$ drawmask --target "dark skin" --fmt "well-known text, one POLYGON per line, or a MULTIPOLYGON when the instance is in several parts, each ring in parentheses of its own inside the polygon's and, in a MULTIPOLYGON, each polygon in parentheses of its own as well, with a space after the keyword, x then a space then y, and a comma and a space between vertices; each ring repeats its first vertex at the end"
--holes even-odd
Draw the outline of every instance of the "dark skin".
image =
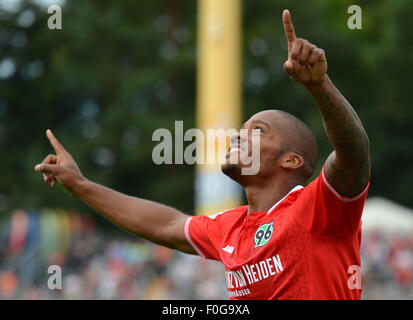
POLYGON ((371 163, 369 152, 369 140, 360 120, 353 108, 331 81, 327 74, 327 63, 324 51, 306 40, 296 37, 289 10, 284 10, 283 15, 283 23, 288 45, 288 59, 284 65, 284 69, 290 76, 292 80, 302 84, 312 96, 318 106, 328 138, 334 149, 326 161, 325 172, 327 180, 343 196, 351 197, 360 193, 368 183, 370 176, 371 163))
MULTIPOLYGON (((294 81, 303 85, 315 100, 323 120, 327 135, 334 148, 326 163, 326 176, 329 182, 341 195, 351 197, 362 191, 369 181, 370 173, 369 142, 360 120, 351 106, 334 86, 327 75, 327 64, 324 51, 305 40, 296 38, 289 13, 286 9, 283 13, 283 19, 288 45, 288 59, 284 65, 284 69, 294 81)), ((43 173, 45 181, 53 187, 57 181, 75 196, 118 226, 126 231, 161 245, 192 254, 197 254, 186 239, 184 233, 184 225, 187 215, 173 208, 147 200, 126 195, 94 183, 83 176, 72 156, 59 142, 50 130, 47 130, 47 136, 55 152, 44 159, 41 164, 36 165, 35 171, 43 173)), ((245 187, 250 211, 266 211, 289 192, 296 184, 304 184, 306 179, 300 172, 306 160, 294 150, 283 150, 282 143, 286 137, 282 129, 288 128, 288 119, 275 109, 258 113, 249 119, 243 126, 250 133, 256 130, 260 136, 260 169, 257 175, 243 177, 239 172, 242 166, 223 164, 223 171, 245 187)), ((236 135, 231 141, 231 145, 239 143, 236 135)))
MULTIPOLYGON (((222 166, 222 171, 245 188, 247 198, 250 211, 262 212, 269 209, 295 186, 300 184, 303 185, 306 179, 296 171, 303 166, 305 161, 301 155, 295 152, 288 150, 283 150, 282 144, 284 139, 288 139, 288 128, 291 126, 287 118, 280 112, 276 110, 267 110, 258 113, 251 117, 240 129, 246 129, 250 132, 254 130, 259 132, 260 138, 259 142, 260 154, 260 169, 258 175, 242 175, 241 168, 249 166, 249 163, 243 164, 229 164, 229 151, 227 155, 226 162, 222 166)), ((242 142, 239 133, 232 137, 230 149, 242 142)), ((243 143, 247 145, 251 155, 251 147, 252 141, 250 133, 248 141, 243 143)), ((240 157, 242 158, 247 149, 246 147, 238 151, 240 157)))

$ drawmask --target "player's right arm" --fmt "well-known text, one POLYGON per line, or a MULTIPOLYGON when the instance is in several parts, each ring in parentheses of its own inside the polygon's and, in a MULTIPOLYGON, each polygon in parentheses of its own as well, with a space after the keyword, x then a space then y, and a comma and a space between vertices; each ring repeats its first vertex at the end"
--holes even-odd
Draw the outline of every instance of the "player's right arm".
POLYGON ((58 141, 50 130, 46 131, 47 136, 56 153, 48 156, 39 164, 35 166, 35 171, 43 173, 45 182, 53 186, 58 182, 64 186, 70 193, 84 202, 96 211, 121 228, 139 237, 144 238, 157 244, 161 245, 187 253, 197 254, 187 240, 184 234, 184 225, 188 215, 168 206, 140 198, 129 196, 92 182, 84 177, 73 158, 58 141))

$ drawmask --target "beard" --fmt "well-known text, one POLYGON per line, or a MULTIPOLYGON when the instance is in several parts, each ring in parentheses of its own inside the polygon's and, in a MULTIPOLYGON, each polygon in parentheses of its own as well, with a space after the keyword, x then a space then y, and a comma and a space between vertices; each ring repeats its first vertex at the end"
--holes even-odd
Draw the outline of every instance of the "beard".
POLYGON ((240 163, 231 163, 228 161, 221 165, 221 171, 227 176, 233 180, 238 183, 243 187, 245 187, 248 185, 248 181, 253 176, 243 174, 243 167, 245 170, 245 165, 244 165, 240 163))
POLYGON ((221 171, 227 176, 233 180, 238 183, 242 186, 244 186, 242 182, 243 178, 242 180, 243 177, 241 173, 241 169, 238 164, 235 164, 225 163, 221 165, 221 171))
MULTIPOLYGON (((227 154, 226 160, 221 166, 221 171, 227 176, 245 188, 249 185, 253 184, 262 179, 266 179, 269 177, 274 175, 274 171, 278 160, 284 152, 283 150, 279 150, 269 155, 267 155, 265 159, 260 159, 259 169, 256 173, 252 174, 247 174, 243 172, 247 170, 252 168, 252 162, 250 161, 244 164, 240 161, 233 163, 231 163, 230 159, 227 154)), ((240 158, 243 154, 238 154, 238 160, 242 160, 240 158)), ((247 162, 245 157, 243 157, 244 162, 247 162)))
POLYGON ((231 178, 231 179, 236 180, 236 177, 241 175, 241 168, 236 164, 225 163, 221 165, 221 171, 226 175, 231 178))

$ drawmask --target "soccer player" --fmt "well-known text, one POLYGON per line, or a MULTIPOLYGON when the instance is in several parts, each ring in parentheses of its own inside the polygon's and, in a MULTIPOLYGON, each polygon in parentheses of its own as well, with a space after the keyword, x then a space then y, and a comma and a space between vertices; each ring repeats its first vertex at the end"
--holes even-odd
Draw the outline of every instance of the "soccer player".
MULTIPOLYGON (((125 195, 90 181, 83 176, 75 161, 48 129, 47 136, 56 153, 47 156, 34 170, 44 173, 45 181, 53 186, 58 181, 77 197, 115 224, 133 234, 164 246, 222 262, 225 266, 227 283, 230 299, 361 299, 360 271, 361 216, 370 182, 369 141, 361 122, 353 108, 335 87, 327 75, 327 63, 324 51, 304 39, 296 38, 289 11, 285 10, 282 15, 288 46, 288 58, 284 65, 285 70, 292 80, 303 85, 315 100, 322 118, 327 136, 334 149, 325 162, 319 176, 306 186, 306 182, 314 172, 318 153, 316 140, 310 129, 300 120, 288 113, 278 110, 268 110, 255 114, 242 127, 260 135, 260 171, 255 175, 242 175, 243 164, 229 161, 231 153, 237 153, 242 157, 244 141, 241 134, 232 136, 226 162, 222 166, 222 171, 245 189, 248 205, 227 210, 212 216, 189 216, 173 208, 147 200, 125 195)), ((253 140, 249 134, 247 144, 250 148, 253 140)))

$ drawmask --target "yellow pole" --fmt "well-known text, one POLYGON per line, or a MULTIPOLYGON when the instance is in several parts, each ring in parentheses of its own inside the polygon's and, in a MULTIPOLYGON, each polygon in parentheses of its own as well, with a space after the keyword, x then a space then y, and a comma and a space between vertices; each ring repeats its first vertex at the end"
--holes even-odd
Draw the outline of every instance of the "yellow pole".
MULTIPOLYGON (((208 152, 214 151, 207 147, 206 139, 207 129, 238 129, 242 119, 241 110, 241 0, 198 0, 198 45, 197 68, 197 112, 196 119, 197 127, 203 131, 205 139, 205 162, 208 152)), ((195 193, 195 204, 196 214, 209 214, 240 205, 241 195, 241 188, 221 172, 219 163, 213 164, 197 164, 196 168, 195 193)), ((214 149, 217 153, 217 145, 214 149)))

